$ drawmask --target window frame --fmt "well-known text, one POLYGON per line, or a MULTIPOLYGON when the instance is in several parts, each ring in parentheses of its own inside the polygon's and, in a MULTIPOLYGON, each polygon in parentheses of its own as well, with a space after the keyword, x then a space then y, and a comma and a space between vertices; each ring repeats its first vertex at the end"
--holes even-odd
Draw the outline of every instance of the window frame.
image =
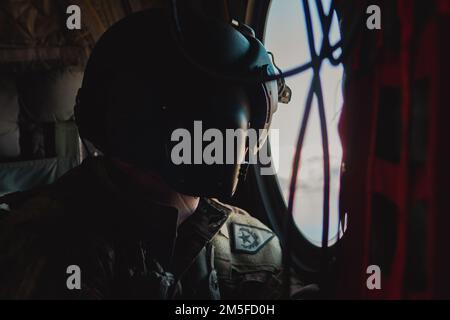
MULTIPOLYGON (((265 213, 273 229, 279 237, 284 247, 290 247, 290 253, 291 265, 295 270, 303 275, 309 280, 313 281, 317 279, 321 270, 322 248, 315 245, 304 236, 293 220, 286 226, 286 219, 289 219, 288 214, 288 210, 278 179, 277 175, 263 176, 259 174, 260 170, 260 165, 255 165, 251 168, 265 213), (290 232, 290 240, 287 239, 290 232)), ((246 23, 250 25, 255 31, 257 38, 264 43, 268 23, 269 11, 271 8, 272 0, 250 0, 246 17, 246 23)), ((327 248, 330 267, 336 262, 336 253, 342 242, 343 241, 339 240, 327 248)), ((342 28, 340 34, 344 37, 342 28)), ((339 19, 339 12, 336 12, 339 19)))

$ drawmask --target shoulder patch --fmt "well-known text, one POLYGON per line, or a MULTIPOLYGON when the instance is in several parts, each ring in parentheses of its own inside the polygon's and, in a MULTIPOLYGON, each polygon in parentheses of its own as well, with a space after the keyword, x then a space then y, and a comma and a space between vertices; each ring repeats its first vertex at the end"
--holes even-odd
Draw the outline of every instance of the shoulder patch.
POLYGON ((255 254, 259 252, 267 243, 275 237, 274 233, 273 233, 268 230, 252 226, 235 223, 231 223, 232 250, 233 252, 247 254, 255 254))

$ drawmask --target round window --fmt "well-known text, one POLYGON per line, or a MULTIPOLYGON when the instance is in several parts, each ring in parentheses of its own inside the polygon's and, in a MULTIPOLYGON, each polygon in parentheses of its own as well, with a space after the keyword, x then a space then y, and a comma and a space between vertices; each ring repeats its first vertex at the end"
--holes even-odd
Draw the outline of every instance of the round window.
MULTIPOLYGON (((322 140, 317 99, 314 99, 302 151, 300 171, 298 175, 297 188, 293 213, 295 223, 303 236, 316 246, 320 247, 322 242, 323 214, 323 188, 324 180, 322 140)), ((274 55, 277 66, 283 70, 288 70, 311 61, 311 57, 303 4, 298 0, 283 0, 281 1, 272 1, 268 16, 265 37, 265 45, 274 55)), ((286 80, 293 92, 291 104, 280 106, 273 120, 272 128, 279 130, 279 141, 271 141, 272 151, 278 172, 278 179, 282 194, 287 204, 289 193, 289 188, 295 151, 307 97, 313 76, 313 70, 309 69, 305 72, 286 80)), ((339 198, 342 149, 338 131, 338 123, 343 104, 342 83, 344 70, 342 65, 334 66, 326 60, 322 65, 320 77, 323 91, 329 139, 331 177, 330 182, 330 202, 329 245, 335 244, 339 230, 346 227, 339 227, 339 198)), ((315 1, 309 1, 314 35, 315 50, 319 53, 324 35, 321 28, 320 18, 315 1)), ((338 19, 335 12, 329 36, 331 45, 337 43, 340 39, 340 32, 338 19)), ((327 15, 331 5, 331 0, 322 0, 324 10, 327 15)))

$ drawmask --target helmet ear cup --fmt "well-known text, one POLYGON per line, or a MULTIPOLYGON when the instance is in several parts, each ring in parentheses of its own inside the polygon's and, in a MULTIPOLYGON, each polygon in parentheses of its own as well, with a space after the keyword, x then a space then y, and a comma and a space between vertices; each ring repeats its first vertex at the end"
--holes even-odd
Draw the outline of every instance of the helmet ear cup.
POLYGON ((93 126, 92 121, 93 123, 93 118, 90 114, 86 114, 86 110, 89 109, 85 98, 83 98, 83 90, 81 87, 78 91, 74 108, 74 115, 77 125, 80 137, 83 141, 87 140, 97 146, 101 145, 98 140, 99 140, 97 133, 96 135, 96 130, 92 130, 93 126))
POLYGON ((105 103, 98 93, 93 98, 92 94, 88 97, 82 87, 78 91, 74 108, 74 115, 80 137, 83 141, 88 141, 93 144, 95 148, 103 152, 107 152, 107 142, 104 132, 106 132, 105 127, 105 113, 109 112, 106 110, 100 114, 99 106, 101 106, 105 103), (92 99, 95 99, 95 108, 93 103, 92 99))
POLYGON ((78 91, 76 102, 74 109, 74 114, 81 138, 90 142, 100 151, 106 152, 107 146, 105 116, 109 111, 108 101, 109 97, 111 80, 113 78, 112 73, 104 70, 99 70, 94 66, 99 62, 94 51, 89 60, 85 70, 82 86, 78 91))

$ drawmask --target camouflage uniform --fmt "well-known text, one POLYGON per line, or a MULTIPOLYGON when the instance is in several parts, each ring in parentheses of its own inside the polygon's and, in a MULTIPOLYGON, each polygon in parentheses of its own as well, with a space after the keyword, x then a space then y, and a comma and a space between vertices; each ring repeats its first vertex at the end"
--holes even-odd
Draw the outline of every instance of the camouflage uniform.
POLYGON ((0 215, 0 298, 13 299, 240 299, 277 299, 281 293, 281 251, 279 241, 272 231, 242 210, 211 199, 201 199, 199 207, 193 215, 177 228, 178 213, 176 209, 157 205, 127 183, 126 177, 104 158, 87 159, 80 167, 75 168, 52 185, 27 192, 13 194, 0 199, 3 208, 0 215), (67 267, 75 264, 81 268, 81 290, 69 290, 66 283, 68 276, 67 267))

